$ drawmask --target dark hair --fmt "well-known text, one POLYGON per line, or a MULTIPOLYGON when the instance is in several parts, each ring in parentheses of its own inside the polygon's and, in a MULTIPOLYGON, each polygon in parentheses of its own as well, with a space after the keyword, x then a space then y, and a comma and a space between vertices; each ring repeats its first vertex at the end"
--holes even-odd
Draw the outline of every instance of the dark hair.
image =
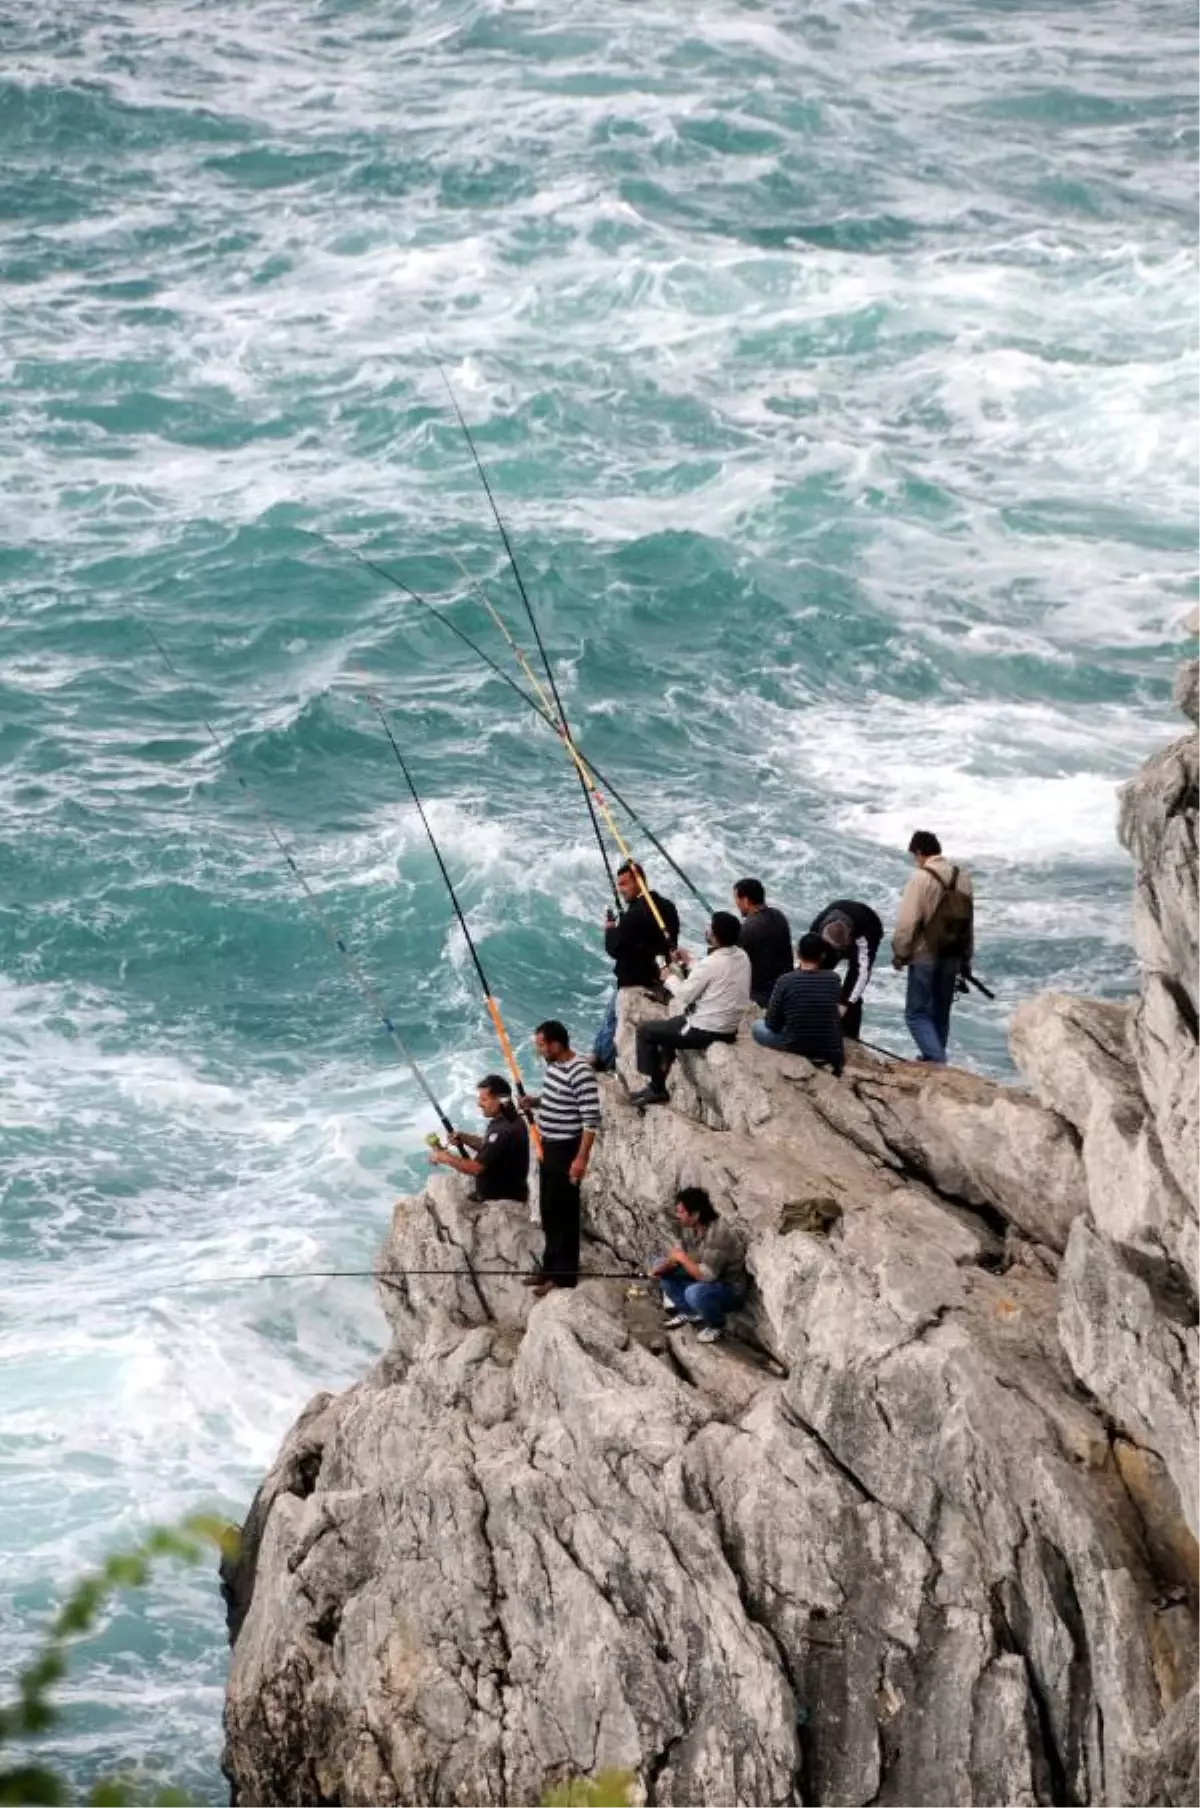
POLYGON ((798 945, 798 953, 801 959, 808 962, 819 964, 824 961, 827 949, 825 941, 823 937, 810 931, 801 936, 798 945))
POLYGON ((765 903, 765 889, 761 881, 756 878, 744 878, 736 881, 733 888, 735 896, 744 898, 751 904, 760 906, 765 903))
POLYGON ((940 855, 942 851, 941 844, 937 836, 930 831, 916 831, 910 841, 908 851, 912 854, 927 857, 940 855))
POLYGON ((535 1031, 535 1035, 540 1035, 547 1043, 556 1043, 566 1048, 570 1048, 570 1040, 569 1033, 566 1027, 561 1021, 552 1019, 545 1021, 538 1025, 535 1031))
POLYGON ((708 1225, 715 1221, 718 1214, 706 1189, 696 1186, 688 1186, 680 1189, 677 1195, 677 1203, 683 1206, 690 1215, 698 1218, 702 1224, 708 1225))
POLYGON ((618 875, 631 874, 644 881, 645 875, 643 867, 635 861, 631 859, 623 862, 617 869, 618 875))
POLYGON ((486 1091, 498 1099, 510 1099, 512 1094, 512 1088, 508 1079, 501 1075, 489 1073, 477 1082, 477 1090, 486 1091))
POLYGON ((719 946, 725 947, 738 945, 741 933, 741 925, 738 919, 732 912, 718 911, 712 914, 710 928, 713 936, 719 946))

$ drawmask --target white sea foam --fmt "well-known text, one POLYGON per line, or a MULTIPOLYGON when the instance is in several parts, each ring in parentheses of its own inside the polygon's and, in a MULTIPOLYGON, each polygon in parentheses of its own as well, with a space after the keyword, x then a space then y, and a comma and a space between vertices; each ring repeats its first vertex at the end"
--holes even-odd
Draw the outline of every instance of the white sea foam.
MULTIPOLYGON (((1116 991, 1129 983, 1126 868, 1112 838, 1116 784, 1169 729, 1162 684, 1195 571, 1195 272, 1190 20, 1178 6, 974 8, 969 19, 911 5, 603 6, 595 16, 450 0, 412 11, 116 0, 100 9, 57 0, 23 14, 6 57, 11 181, 48 208, 15 243, 0 321, 8 432, 0 438, 0 527, 14 556, 5 584, 0 845, 20 908, 0 910, 0 1120, 6 1140, 5 1428, 12 1454, 0 1529, 0 1588, 57 1582, 152 1519, 214 1501, 237 1513, 307 1395, 350 1380, 385 1333, 363 1281, 223 1287, 227 1272, 368 1267, 394 1187, 417 1173, 428 1108, 331 962, 232 771, 248 771, 319 897, 422 1049, 435 1087, 457 1113, 493 1054, 468 958, 399 774, 358 751, 346 688, 358 666, 411 709, 432 822, 519 1035, 550 1008, 583 1030, 604 989, 599 862, 568 771, 541 726, 490 706, 493 685, 450 646, 426 659, 422 627, 359 571, 288 537, 301 524, 340 533, 459 595, 448 548, 499 574, 490 519, 428 355, 436 350, 482 440, 506 518, 532 571, 575 725, 719 906, 734 872, 760 869, 795 923, 848 888, 892 906, 915 825, 977 865, 989 957, 1007 977, 999 1003, 960 1012, 966 1058, 995 1069, 1012 992, 1032 982, 1116 991), (161 632, 182 677, 158 672, 130 602, 161 632)), ((185 1573, 158 1583, 139 1628, 160 1655, 84 1672, 62 1752, 80 1779, 129 1756, 197 1754, 192 1793, 215 1792, 222 1645, 210 1583, 185 1573)), ((900 982, 881 973, 870 1008, 883 1040, 902 1038, 900 982)), ((703 913, 653 859, 696 944, 703 913)), ((0 1665, 31 1646, 26 1616, 0 1665)))

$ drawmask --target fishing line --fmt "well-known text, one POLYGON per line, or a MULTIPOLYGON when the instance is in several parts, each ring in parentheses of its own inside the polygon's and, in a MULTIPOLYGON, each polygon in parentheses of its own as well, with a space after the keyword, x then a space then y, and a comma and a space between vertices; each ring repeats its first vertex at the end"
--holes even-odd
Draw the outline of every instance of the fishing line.
MULTIPOLYGON (((345 557, 349 557, 424 608, 463 643, 536 715, 561 739, 560 727, 552 714, 470 635, 432 602, 386 568, 357 549, 317 530, 299 527, 299 532, 318 541, 345 557)), ((713 906, 613 782, 596 763, 588 758, 587 763, 591 771, 705 911, 712 915, 713 906)), ((573 743, 582 756, 584 751, 573 743)))
MULTIPOLYGON (((671 939, 661 912, 640 868, 623 836, 604 795, 597 786, 564 723, 556 723, 557 732, 583 783, 602 814, 623 860, 629 864, 639 891, 664 939, 669 961, 675 959, 671 949, 671 939)), ((451 556, 507 643, 547 714, 551 713, 550 702, 526 655, 515 639, 503 618, 457 554, 452 552, 451 556)))
MULTIPOLYGON (((453 1135, 453 1127, 419 1064, 408 1049, 381 999, 312 889, 311 885, 279 833, 273 820, 249 783, 233 766, 232 757, 226 744, 206 717, 200 718, 219 753, 228 761, 238 783, 288 867, 332 946, 341 957, 353 982, 372 1011, 381 1021, 399 1057, 415 1079, 448 1135, 453 1135)), ((135 610, 147 635, 157 650, 169 673, 180 682, 185 682, 156 633, 139 611, 135 610)))
MULTIPOLYGON (((213 1286, 241 1285, 263 1281, 324 1279, 329 1278, 365 1278, 378 1280, 439 1277, 519 1279, 536 1276, 544 1278, 543 1271, 535 1268, 522 1269, 476 1268, 467 1266, 459 1268, 420 1268, 352 1270, 280 1271, 198 1278, 151 1288, 153 1294, 213 1286)), ((647 1280, 646 1271, 587 1271, 580 1269, 581 1280, 647 1280)))
MULTIPOLYGON (((521 1096, 526 1093, 523 1077, 496 999, 493 993, 479 953, 410 769, 399 746, 381 702, 376 694, 367 690, 365 694, 380 723, 402 772, 430 844, 482 988, 485 1003, 503 1055, 521 1096)), ((542 1154, 541 1139, 536 1123, 529 1124, 530 1138, 538 1159, 542 1154)))
MULTIPOLYGON (((513 572, 513 576, 543 664, 565 738, 569 738, 570 732, 568 719, 526 586, 523 580, 511 541, 499 510, 486 472, 471 433, 444 368, 436 358, 432 361, 440 376, 479 475, 513 572)), ((582 771, 577 766, 577 772, 610 887, 619 915, 623 908, 623 901, 615 879, 589 787, 582 771)))

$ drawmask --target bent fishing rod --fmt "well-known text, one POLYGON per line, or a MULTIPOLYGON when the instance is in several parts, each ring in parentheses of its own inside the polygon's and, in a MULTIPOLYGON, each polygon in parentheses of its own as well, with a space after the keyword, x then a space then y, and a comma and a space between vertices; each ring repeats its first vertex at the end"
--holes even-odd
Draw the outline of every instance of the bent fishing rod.
MULTIPOLYGON (((555 725, 562 743, 573 763, 586 790, 602 814, 622 858, 632 871, 638 889, 663 937, 668 950, 668 959, 672 959, 670 934, 656 900, 645 879, 644 874, 626 842, 604 795, 598 788, 566 726, 560 717, 555 725)), ((551 715, 551 702, 523 650, 516 641, 503 618, 456 553, 451 553, 454 561, 498 629, 532 687, 545 713, 551 715)))
MULTIPOLYGON (((456 622, 390 570, 353 547, 317 530, 300 527, 299 532, 357 563, 398 590, 411 601, 419 604, 453 634, 519 698, 523 704, 544 722, 561 741, 565 736, 554 716, 483 647, 456 622)), ((624 811, 704 910, 711 915, 712 905, 616 786, 576 743, 571 742, 591 773, 624 811)))
MULTIPOLYGON (((273 819, 246 779, 237 771, 228 748, 206 716, 200 718, 218 752, 227 760, 239 785, 286 864, 332 947, 341 957, 349 976, 370 1009, 381 1021, 398 1056, 416 1081, 449 1137, 454 1137, 454 1128, 415 1057, 411 1054, 380 997, 317 897, 304 873, 280 835, 273 819)), ((138 611, 144 629, 163 661, 169 673, 180 682, 185 682, 156 633, 138 611)))
MULTIPOLYGON (((522 1097, 526 1092, 522 1074, 497 1001, 493 993, 476 944, 411 772, 398 743, 380 699, 375 693, 368 690, 363 694, 377 717, 403 775, 429 842, 481 986, 486 1007, 506 1064, 522 1097)), ((539 1160, 542 1154, 541 1140, 537 1125, 530 1122, 530 1139, 539 1160)))
MULTIPOLYGON (((513 547, 476 445, 444 368, 435 358, 434 362, 469 449, 497 526, 546 674, 565 741, 570 746, 570 731, 565 709, 526 586, 523 580, 513 547)), ((617 885, 597 818, 591 787, 577 762, 577 771, 592 826, 618 913, 623 910, 623 901, 617 885)))

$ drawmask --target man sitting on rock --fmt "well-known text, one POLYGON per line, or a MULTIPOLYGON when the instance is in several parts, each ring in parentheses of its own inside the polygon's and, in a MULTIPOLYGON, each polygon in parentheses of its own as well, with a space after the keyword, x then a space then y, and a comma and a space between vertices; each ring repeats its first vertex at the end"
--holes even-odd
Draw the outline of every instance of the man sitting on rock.
POLYGON ((483 1136, 456 1130, 453 1139, 461 1151, 458 1156, 441 1147, 430 1153, 430 1164, 448 1167, 475 1180, 470 1197, 473 1204, 496 1200, 528 1201, 529 1133, 512 1100, 512 1088, 506 1077, 489 1073, 477 1084, 478 1107, 488 1126, 483 1136))
POLYGON ((839 1076, 844 1066, 844 1046, 840 1011, 841 983, 836 972, 822 970, 828 949, 823 937, 810 931, 799 939, 797 970, 777 980, 765 1018, 752 1024, 751 1036, 761 1046, 803 1056, 816 1064, 827 1065, 839 1076))
POLYGON ((719 1216, 705 1188, 684 1187, 679 1192, 674 1213, 681 1227, 681 1239, 651 1271, 662 1287, 664 1309, 668 1312, 665 1328, 672 1331, 693 1324, 699 1325, 698 1342, 714 1343, 723 1336, 726 1315, 741 1306, 747 1286, 744 1250, 735 1228, 719 1216))
POLYGON ((712 916, 706 939, 710 953, 693 966, 688 955, 680 951, 676 958, 687 970, 687 977, 667 982, 672 1001, 683 1008, 682 1014, 640 1024, 636 1033, 637 1070, 647 1078, 648 1085, 630 1097, 633 1104, 640 1106, 663 1103, 670 1097, 665 1084, 678 1049, 704 1050, 716 1042, 733 1042, 750 1001, 751 963, 739 943, 741 924, 731 913, 719 911, 712 916))

